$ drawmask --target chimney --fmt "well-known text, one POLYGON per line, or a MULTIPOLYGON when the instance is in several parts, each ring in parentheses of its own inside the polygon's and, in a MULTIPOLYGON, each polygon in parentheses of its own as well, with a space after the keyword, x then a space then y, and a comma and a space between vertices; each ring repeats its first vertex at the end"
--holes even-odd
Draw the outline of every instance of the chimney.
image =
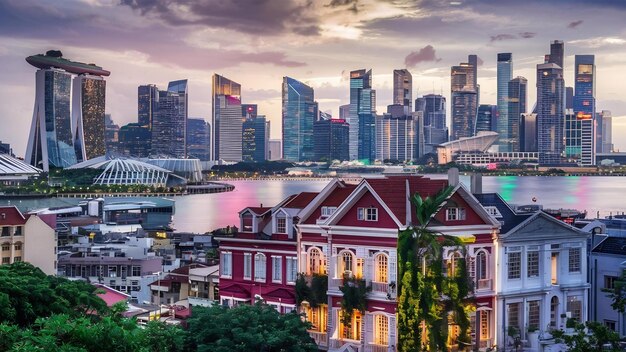
POLYGON ((459 172, 458 168, 450 168, 448 171, 448 182, 450 186, 456 187, 459 183, 459 172))
POLYGON ((474 194, 481 194, 483 193, 482 184, 482 174, 480 173, 473 173, 470 180, 471 186, 471 193, 474 194))

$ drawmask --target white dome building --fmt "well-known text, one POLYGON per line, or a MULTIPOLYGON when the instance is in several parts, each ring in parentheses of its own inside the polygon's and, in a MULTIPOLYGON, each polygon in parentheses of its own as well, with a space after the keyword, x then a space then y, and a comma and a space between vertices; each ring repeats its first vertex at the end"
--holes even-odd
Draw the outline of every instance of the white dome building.
POLYGON ((95 178, 93 183, 97 185, 112 185, 116 184, 123 185, 128 185, 135 184, 159 187, 182 185, 186 183, 185 179, 173 174, 172 171, 157 166, 133 159, 121 158, 108 159, 105 155, 97 158, 92 159, 79 163, 68 168, 69 169, 80 169, 84 168, 99 169, 103 170, 102 173, 95 178))

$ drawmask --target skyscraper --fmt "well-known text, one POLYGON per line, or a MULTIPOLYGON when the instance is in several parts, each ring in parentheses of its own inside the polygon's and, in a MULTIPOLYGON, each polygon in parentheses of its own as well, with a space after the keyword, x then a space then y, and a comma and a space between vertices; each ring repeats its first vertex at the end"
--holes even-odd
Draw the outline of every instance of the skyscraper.
POLYGON ((415 100, 415 112, 421 112, 423 117, 423 130, 424 136, 423 140, 424 148, 419 152, 423 154, 436 152, 436 146, 448 141, 448 132, 446 120, 446 99, 444 96, 437 94, 428 94, 415 100))
POLYGON ((456 140, 462 137, 469 137, 474 135, 479 98, 479 88, 477 84, 477 55, 468 55, 468 63, 462 63, 458 66, 451 67, 451 95, 452 125, 451 140, 456 140))
POLYGON ((256 110, 254 116, 254 117, 247 118, 243 123, 242 130, 242 160, 246 161, 263 162, 268 159, 269 149, 268 145, 269 141, 270 122, 266 120, 265 115, 256 115, 256 110))
POLYGON ((498 115, 496 132, 500 135, 497 144, 499 148, 499 151, 506 152, 513 151, 512 144, 513 137, 511 133, 513 122, 517 125, 518 120, 509 119, 508 114, 508 107, 509 99, 508 95, 509 91, 509 81, 511 81, 513 73, 512 53, 497 53, 497 103, 498 115))
POLYGON ((321 119, 314 123, 314 160, 319 161, 327 161, 338 160, 343 161, 348 159, 349 126, 344 119, 321 119))
POLYGON ((372 70, 361 69, 350 72, 350 110, 348 120, 350 130, 349 145, 349 152, 350 160, 360 159, 369 162, 374 161, 376 152, 375 143, 375 109, 376 101, 375 90, 372 89, 372 70))
POLYGON ((397 69, 393 71, 393 105, 400 105, 404 106, 406 110, 405 114, 409 114, 412 110, 412 76, 410 72, 406 69, 397 69))
POLYGON ((522 113, 520 120, 520 152, 537 152, 537 113, 522 113))
POLYGON ((564 45, 563 41, 555 40, 551 42, 550 49, 550 54, 546 56, 547 60, 545 61, 548 63, 553 63, 557 65, 562 68, 564 68, 564 45))
POLYGON ((158 110, 159 96, 159 91, 156 85, 150 84, 148 85, 142 85, 138 87, 138 123, 143 126, 147 126, 149 130, 151 130, 154 117, 158 110))
POLYGON ((483 131, 494 131, 497 129, 498 107, 497 105, 480 104, 478 110, 476 126, 476 133, 483 131))
MULTIPOLYGON (((104 92, 101 84, 90 84, 87 93, 94 94, 83 98, 83 84, 74 86, 75 93, 71 95, 71 86, 72 74, 93 77, 107 76, 111 73, 96 65, 74 62, 63 58, 60 51, 51 50, 44 55, 27 56, 26 61, 39 69, 36 74, 35 104, 25 160, 32 165, 41 168, 48 173, 50 167, 67 167, 75 164, 78 160, 74 143, 76 139, 83 141, 99 137, 90 135, 86 139, 81 125, 72 126, 71 103, 72 96, 81 100, 79 106, 83 108, 85 102, 90 118, 97 118, 102 110, 102 127, 104 126, 104 92)), ((74 116, 74 120, 83 122, 83 117, 77 111, 74 116)), ((104 128, 102 129, 102 143, 97 146, 104 148, 104 128)), ((80 144, 78 148, 82 155, 84 144, 80 144)))
POLYGON ((119 130, 118 139, 118 150, 121 155, 132 157, 142 158, 149 157, 151 152, 151 132, 147 125, 143 125, 138 123, 131 123, 121 127, 119 130))
POLYGON ((601 126, 601 138, 600 136, 602 146, 600 152, 605 153, 611 153, 615 150, 612 141, 612 116, 611 111, 607 110, 603 110, 599 115, 601 116, 601 121, 599 121, 597 125, 601 126))
POLYGON ((412 113, 408 115, 404 113, 405 108, 403 105, 396 104, 387 106, 387 113, 376 116, 376 159, 383 161, 390 160, 402 162, 409 161, 415 161, 418 157, 416 122, 412 113))
POLYGON ((349 119, 350 113, 350 104, 347 104, 339 106, 339 119, 343 119, 347 121, 349 119))
POLYGON ((564 109, 565 105, 565 91, 563 73, 563 69, 555 63, 537 64, 537 120, 539 165, 557 165, 562 163, 564 154, 564 125, 565 113, 564 109))
MULTIPOLYGON (((508 122, 505 136, 505 140, 500 137, 500 151, 516 152, 520 151, 520 145, 519 126, 521 114, 526 113, 527 103, 527 80, 523 77, 516 77, 508 82, 507 106, 508 110, 507 116, 508 122)), ((502 118, 498 115, 498 119, 502 118)))
POLYGON ((314 101, 314 90, 309 86, 299 81, 289 77, 283 77, 282 94, 282 119, 283 125, 282 129, 283 141, 283 159, 290 161, 309 161, 314 159, 313 123, 317 120, 318 112, 317 102, 314 101))
POLYGON ((118 150, 119 134, 120 127, 113 121, 110 114, 105 114, 105 128, 106 150, 106 154, 116 154, 118 150))
POLYGON ((594 55, 575 55, 575 80, 573 104, 573 108, 576 119, 580 121, 581 127, 581 149, 580 164, 584 166, 595 165, 595 156, 596 152, 595 143, 595 113, 596 109, 595 98, 595 60, 594 55))
POLYGON ((268 143, 269 152, 268 153, 268 160, 273 161, 282 159, 282 140, 278 139, 270 139, 268 143))
POLYGON ((102 76, 85 74, 80 74, 73 79, 72 116, 72 121, 74 140, 74 146, 78 162, 101 156, 106 154, 105 121, 105 106, 106 82, 102 76))
POLYGON ((202 118, 189 118, 187 122, 187 132, 186 136, 187 152, 187 157, 198 159, 202 161, 210 161, 210 142, 211 138, 210 133, 211 132, 210 125, 202 118))
POLYGON ((186 139, 188 112, 188 101, 187 80, 180 80, 169 82, 167 91, 159 91, 159 97, 158 110, 154 117, 152 128, 152 133, 151 154, 158 157, 186 158, 186 139))
POLYGON ((213 111, 211 127, 212 145, 211 149, 212 159, 216 161, 220 160, 237 162, 242 160, 242 122, 241 99, 241 85, 222 76, 214 74, 212 83, 213 89, 212 105, 213 111))

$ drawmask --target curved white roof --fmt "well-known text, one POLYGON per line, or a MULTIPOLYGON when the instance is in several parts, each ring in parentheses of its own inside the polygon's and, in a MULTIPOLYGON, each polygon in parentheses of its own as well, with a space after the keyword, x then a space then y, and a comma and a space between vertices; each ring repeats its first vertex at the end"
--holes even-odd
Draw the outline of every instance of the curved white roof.
POLYGON ((138 160, 127 158, 109 158, 105 156, 101 156, 73 165, 67 169, 80 169, 84 168, 99 169, 103 169, 113 171, 137 172, 150 171, 154 171, 170 173, 171 171, 152 164, 146 163, 138 160))
POLYGON ((36 175, 42 172, 42 170, 37 168, 7 154, 0 154, 0 176, 13 175, 36 175))
POLYGON ((444 148, 452 152, 468 151, 475 151, 486 152, 497 139, 499 133, 490 131, 481 131, 475 136, 469 137, 465 137, 455 140, 440 144, 439 148, 444 148))

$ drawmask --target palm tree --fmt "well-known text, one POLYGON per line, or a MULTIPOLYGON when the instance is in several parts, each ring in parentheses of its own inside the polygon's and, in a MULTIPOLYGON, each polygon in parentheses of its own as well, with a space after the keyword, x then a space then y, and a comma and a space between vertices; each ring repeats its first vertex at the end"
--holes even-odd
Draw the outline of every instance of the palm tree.
POLYGON ((455 189, 449 185, 433 197, 422 198, 417 192, 411 199, 416 208, 416 217, 418 222, 399 232, 398 243, 399 298, 398 303, 398 350, 402 352, 431 350, 436 351, 446 350, 448 341, 448 320, 450 315, 460 329, 459 341, 467 342, 468 338, 467 334, 470 324, 467 315, 468 298, 470 287, 465 268, 463 244, 459 238, 434 232, 427 228, 432 218, 444 205, 455 189), (462 253, 452 268, 452 275, 444 274, 443 248, 450 246, 459 248, 462 253))

